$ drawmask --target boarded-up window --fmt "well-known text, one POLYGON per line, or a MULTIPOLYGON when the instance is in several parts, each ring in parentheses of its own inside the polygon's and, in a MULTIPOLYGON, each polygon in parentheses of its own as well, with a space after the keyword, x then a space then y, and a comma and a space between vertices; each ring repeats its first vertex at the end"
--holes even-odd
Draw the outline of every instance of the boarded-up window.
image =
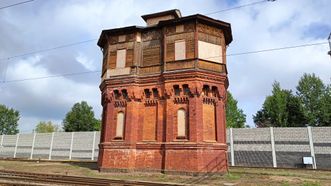
POLYGON ((116 63, 116 68, 124 68, 126 63, 126 49, 120 49, 122 50, 117 50, 116 63))
POLYGON ((116 132, 116 136, 114 137, 119 138, 123 138, 124 126, 124 114, 123 112, 119 112, 117 115, 117 119, 116 132))
POLYGON ((144 115, 143 132, 143 140, 150 141, 155 141, 156 139, 156 130, 157 114, 157 110, 156 106, 146 106, 145 109, 144 115))
POLYGON ((186 113, 184 109, 179 109, 177 112, 177 137, 182 138, 186 138, 186 132, 187 134, 186 127, 186 113))
POLYGON ((118 38, 118 42, 124 42, 126 40, 126 36, 124 35, 120 35, 118 38))
POLYGON ((139 42, 141 42, 141 33, 137 33, 136 37, 136 41, 139 42))
POLYGON ((180 41, 176 41, 175 44, 175 60, 181 60, 186 59, 186 45, 184 40, 178 40, 180 41))
POLYGON ((216 141, 216 131, 215 114, 215 108, 214 104, 203 104, 203 139, 206 141, 216 141))
POLYGON ((198 41, 198 54, 200 59, 203 59, 220 63, 222 63, 222 50, 221 45, 218 45, 202 41, 198 41))

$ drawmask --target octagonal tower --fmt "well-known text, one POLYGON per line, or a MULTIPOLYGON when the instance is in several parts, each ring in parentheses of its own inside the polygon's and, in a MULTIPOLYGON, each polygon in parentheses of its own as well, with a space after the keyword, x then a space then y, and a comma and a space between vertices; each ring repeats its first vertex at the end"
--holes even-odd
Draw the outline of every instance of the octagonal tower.
POLYGON ((141 16, 148 24, 143 27, 133 26, 111 29, 102 31, 98 44, 101 48, 103 53, 102 80, 100 87, 102 94, 102 104, 103 108, 101 138, 98 165, 101 171, 111 170, 118 171, 155 171, 181 173, 226 172, 228 164, 227 158, 225 106, 228 83, 226 64, 226 48, 232 40, 231 27, 229 23, 213 19, 199 14, 183 17, 178 9, 141 16))

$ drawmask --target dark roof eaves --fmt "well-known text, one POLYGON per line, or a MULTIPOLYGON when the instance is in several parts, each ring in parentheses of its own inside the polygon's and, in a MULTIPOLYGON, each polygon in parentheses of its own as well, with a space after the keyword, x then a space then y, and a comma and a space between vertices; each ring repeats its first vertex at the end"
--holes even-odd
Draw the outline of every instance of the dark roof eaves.
POLYGON ((156 25, 143 27, 141 26, 132 26, 117 28, 105 30, 103 30, 101 34, 97 44, 101 47, 102 45, 103 34, 115 34, 121 32, 130 32, 141 31, 145 31, 156 28, 165 27, 163 26, 189 21, 196 20, 198 21, 202 21, 206 23, 211 24, 218 26, 220 26, 225 32, 225 37, 227 46, 231 42, 233 38, 232 37, 231 24, 223 21, 218 20, 199 14, 195 14, 193 15, 187 16, 175 19, 165 20, 161 21, 156 25))
POLYGON ((171 24, 184 22, 193 20, 202 21, 206 23, 211 24, 218 26, 219 26, 226 32, 225 35, 226 43, 227 45, 232 42, 232 35, 231 24, 226 22, 214 19, 200 14, 195 14, 193 15, 192 15, 175 19, 160 21, 158 25, 159 26, 165 26, 171 24))
POLYGON ((102 47, 102 41, 105 34, 116 34, 122 32, 131 32, 140 31, 144 28, 146 27, 136 26, 129 26, 127 27, 116 28, 112 29, 102 30, 101 34, 97 43, 98 46, 102 47))

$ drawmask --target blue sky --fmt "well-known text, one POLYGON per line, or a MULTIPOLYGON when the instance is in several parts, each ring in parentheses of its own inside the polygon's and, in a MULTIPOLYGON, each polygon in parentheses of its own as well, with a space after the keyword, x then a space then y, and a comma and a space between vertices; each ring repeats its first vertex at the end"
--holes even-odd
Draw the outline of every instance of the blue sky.
MULTIPOLYGON (((5 9, 0 9, 0 58, 85 40, 98 38, 102 29, 106 29, 134 25, 145 26, 144 22, 140 15, 176 8, 181 10, 183 16, 199 13, 203 14, 255 2, 258 0, 197 0, 193 1, 183 0, 179 1, 173 0, 164 1, 160 0, 149 1, 145 0, 139 1, 129 0, 125 1, 115 0, 34 0, 36 1, 5 9)), ((278 0, 274 2, 268 2, 216 14, 208 16, 231 23, 234 41, 228 47, 227 54, 311 43, 325 42, 331 30, 330 2, 326 0, 278 0)), ((229 56, 227 60, 230 84, 229 89, 237 100, 239 105, 247 116, 247 124, 254 126, 252 116, 261 106, 266 96, 270 94, 272 83, 276 80, 280 82, 283 88, 294 90, 300 77, 305 73, 314 73, 326 83, 330 83, 331 73, 331 58, 326 54, 329 49, 327 44, 317 46, 237 56, 229 56)), ((52 121, 60 125, 66 113, 76 101, 86 100, 93 107, 97 117, 101 116, 100 93, 98 86, 100 82, 100 73, 92 73, 78 76, 70 76, 12 83, 0 84, 0 103, 19 110, 21 114, 20 125, 21 132, 30 132, 39 121, 52 121)), ((79 45, 7 60, 0 60, 0 80, 3 81, 6 73, 6 80, 20 79, 101 69, 101 53, 95 41, 79 45)), ((20 1, 18 0, 1 0, 0 7, 20 1)))

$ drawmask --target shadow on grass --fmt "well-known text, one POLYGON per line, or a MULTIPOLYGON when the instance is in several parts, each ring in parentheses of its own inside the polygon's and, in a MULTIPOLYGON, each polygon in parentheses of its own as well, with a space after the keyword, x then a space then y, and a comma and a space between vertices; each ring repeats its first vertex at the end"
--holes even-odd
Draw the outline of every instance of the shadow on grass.
POLYGON ((98 170, 98 167, 96 162, 71 162, 67 163, 67 164, 80 167, 85 168, 87 168, 91 170, 98 170))

